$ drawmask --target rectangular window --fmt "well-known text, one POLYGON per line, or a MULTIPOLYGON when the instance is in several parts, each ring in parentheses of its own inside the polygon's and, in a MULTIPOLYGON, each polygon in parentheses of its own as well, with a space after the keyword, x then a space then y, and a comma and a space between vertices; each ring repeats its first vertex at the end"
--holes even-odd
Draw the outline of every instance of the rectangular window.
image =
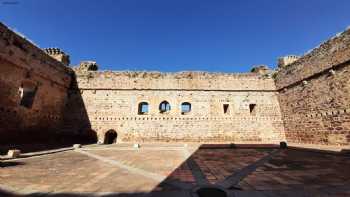
POLYGON ((224 114, 228 114, 229 112, 229 104, 223 104, 223 106, 224 114))
POLYGON ((20 97, 21 97, 20 101, 20 105, 25 107, 27 108, 31 108, 33 104, 36 92, 37 89, 35 88, 20 87, 19 92, 20 90, 20 97))
POLYGON ((148 109, 148 103, 146 102, 141 102, 140 104, 139 102, 138 111, 139 116, 140 115, 147 114, 149 110, 148 109))
POLYGON ((249 107, 250 113, 251 115, 255 115, 256 111, 256 104, 250 104, 249 107))

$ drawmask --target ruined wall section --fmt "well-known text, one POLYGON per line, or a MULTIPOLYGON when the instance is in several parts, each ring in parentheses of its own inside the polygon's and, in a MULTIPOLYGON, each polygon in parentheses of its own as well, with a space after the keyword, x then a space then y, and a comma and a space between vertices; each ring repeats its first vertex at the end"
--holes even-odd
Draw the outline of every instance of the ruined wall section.
POLYGON ((272 79, 267 79, 267 76, 259 75, 252 73, 219 73, 197 72, 183 72, 173 73, 151 72, 132 72, 127 71, 115 72, 111 71, 95 72, 78 72, 77 73, 79 77, 79 87, 86 89, 92 88, 93 89, 108 89, 139 90, 148 89, 155 90, 159 89, 166 90, 216 90, 255 91, 253 90, 262 91, 273 91, 276 89, 272 79))
POLYGON ((280 69, 276 76, 276 84, 279 94, 279 99, 285 127, 286 137, 288 142, 303 144, 336 145, 350 145, 350 78, 350 61, 350 29, 329 40, 288 66, 280 69))
POLYGON ((29 142, 33 138, 45 138, 52 135, 61 124, 68 89, 71 82, 71 78, 72 70, 56 60, 52 58, 30 42, 13 32, 4 25, 0 23, 0 118, 0 143, 29 142))
MULTIPOLYGON (((207 73, 203 72, 162 73, 154 72, 102 72, 92 71, 82 72, 77 70, 77 80, 80 94, 84 103, 92 127, 98 134, 99 142, 104 142, 105 133, 111 129, 118 133, 118 142, 185 142, 228 143, 278 143, 284 140, 283 126, 273 79, 266 76, 252 73, 240 74, 207 73), (150 105, 148 113, 140 115, 138 105, 142 102, 146 102, 150 105), (163 101, 169 102, 171 110, 165 113, 160 113, 159 104, 163 101), (191 104, 191 111, 185 114, 181 114, 181 105, 184 101, 191 104), (225 114, 223 105, 229 105, 225 114), (256 105, 251 113, 250 104, 256 105)), ((79 113, 71 113, 75 122, 79 122, 79 113)))

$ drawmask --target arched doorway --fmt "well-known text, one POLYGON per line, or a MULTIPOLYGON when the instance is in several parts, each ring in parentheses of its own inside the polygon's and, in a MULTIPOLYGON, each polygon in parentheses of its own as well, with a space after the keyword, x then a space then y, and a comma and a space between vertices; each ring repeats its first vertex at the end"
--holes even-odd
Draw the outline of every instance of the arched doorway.
POLYGON ((109 130, 105 133, 104 144, 112 144, 117 142, 117 132, 114 130, 109 130))

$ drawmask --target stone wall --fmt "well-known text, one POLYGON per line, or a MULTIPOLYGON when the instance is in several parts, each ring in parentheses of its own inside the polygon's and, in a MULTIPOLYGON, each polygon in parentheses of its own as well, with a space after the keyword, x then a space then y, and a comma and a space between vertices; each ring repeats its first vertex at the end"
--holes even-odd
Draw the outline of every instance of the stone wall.
POLYGON ((56 60, 52 58, 30 42, 13 32, 4 25, 0 23, 0 118, 0 143, 31 142, 34 140, 39 140, 46 139, 55 135, 62 124, 64 110, 68 88, 70 87, 72 70, 56 60))
POLYGON ((69 62, 69 56, 55 48, 46 49, 46 53, 30 42, 15 33, 0 23, 0 143, 14 143, 18 141, 31 142, 33 137, 40 141, 61 135, 68 136, 75 135, 106 142, 106 133, 117 132, 117 142, 193 142, 216 143, 278 143, 285 140, 292 143, 307 144, 342 145, 350 145, 350 74, 350 29, 344 32, 326 42, 302 57, 291 56, 280 64, 277 73, 273 73, 264 66, 258 66, 249 73, 218 73, 196 72, 163 73, 157 72, 125 72, 98 71, 98 65, 94 62, 84 62, 73 70, 66 66, 69 62), (162 113, 159 106, 163 101, 167 101, 172 109, 162 113), (183 112, 180 106, 184 103, 191 104, 190 112, 183 112), (140 103, 148 103, 148 112, 140 112, 140 103))
POLYGON ((83 103, 78 104, 85 106, 92 129, 97 132, 99 141, 103 142, 107 131, 113 130, 118 133, 117 142, 189 142, 232 143, 278 143, 284 140, 283 125, 273 79, 267 76, 254 73, 237 74, 194 72, 168 73, 148 72, 109 72, 89 71, 80 68, 76 69, 78 89, 71 98, 71 123, 81 122, 83 125, 86 120, 80 120, 81 107, 76 107, 77 103, 74 99, 82 99, 83 103), (164 113, 160 113, 159 106, 162 101, 170 102, 171 110, 164 113), (139 106, 140 102, 147 102, 149 107, 148 113, 139 114, 139 106), (191 111, 185 114, 181 113, 181 105, 184 101, 191 104, 191 111), (255 109, 250 109, 250 104, 256 104, 255 109), (224 105, 228 105, 226 112, 224 114, 224 105))
POLYGON ((305 144, 340 145, 350 145, 350 74, 350 29, 329 40, 313 50, 293 63, 280 69, 276 76, 276 86, 280 95, 278 96, 283 117, 287 142, 305 144))

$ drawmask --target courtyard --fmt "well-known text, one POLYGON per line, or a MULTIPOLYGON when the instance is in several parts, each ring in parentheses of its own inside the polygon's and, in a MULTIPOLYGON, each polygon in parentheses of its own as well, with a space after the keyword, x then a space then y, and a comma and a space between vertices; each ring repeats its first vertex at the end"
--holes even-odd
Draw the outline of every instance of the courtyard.
POLYGON ((132 144, 113 144, 111 145, 90 145, 55 153, 2 161, 0 171, 0 196, 69 196, 73 197, 98 196, 196 196, 199 188, 218 188, 229 196, 260 196, 264 197, 283 196, 350 196, 350 172, 347 168, 350 164, 350 156, 345 154, 323 153, 299 149, 281 149, 277 147, 260 147, 256 146, 248 147, 235 147, 231 145, 163 144, 146 144, 134 148, 132 144))

